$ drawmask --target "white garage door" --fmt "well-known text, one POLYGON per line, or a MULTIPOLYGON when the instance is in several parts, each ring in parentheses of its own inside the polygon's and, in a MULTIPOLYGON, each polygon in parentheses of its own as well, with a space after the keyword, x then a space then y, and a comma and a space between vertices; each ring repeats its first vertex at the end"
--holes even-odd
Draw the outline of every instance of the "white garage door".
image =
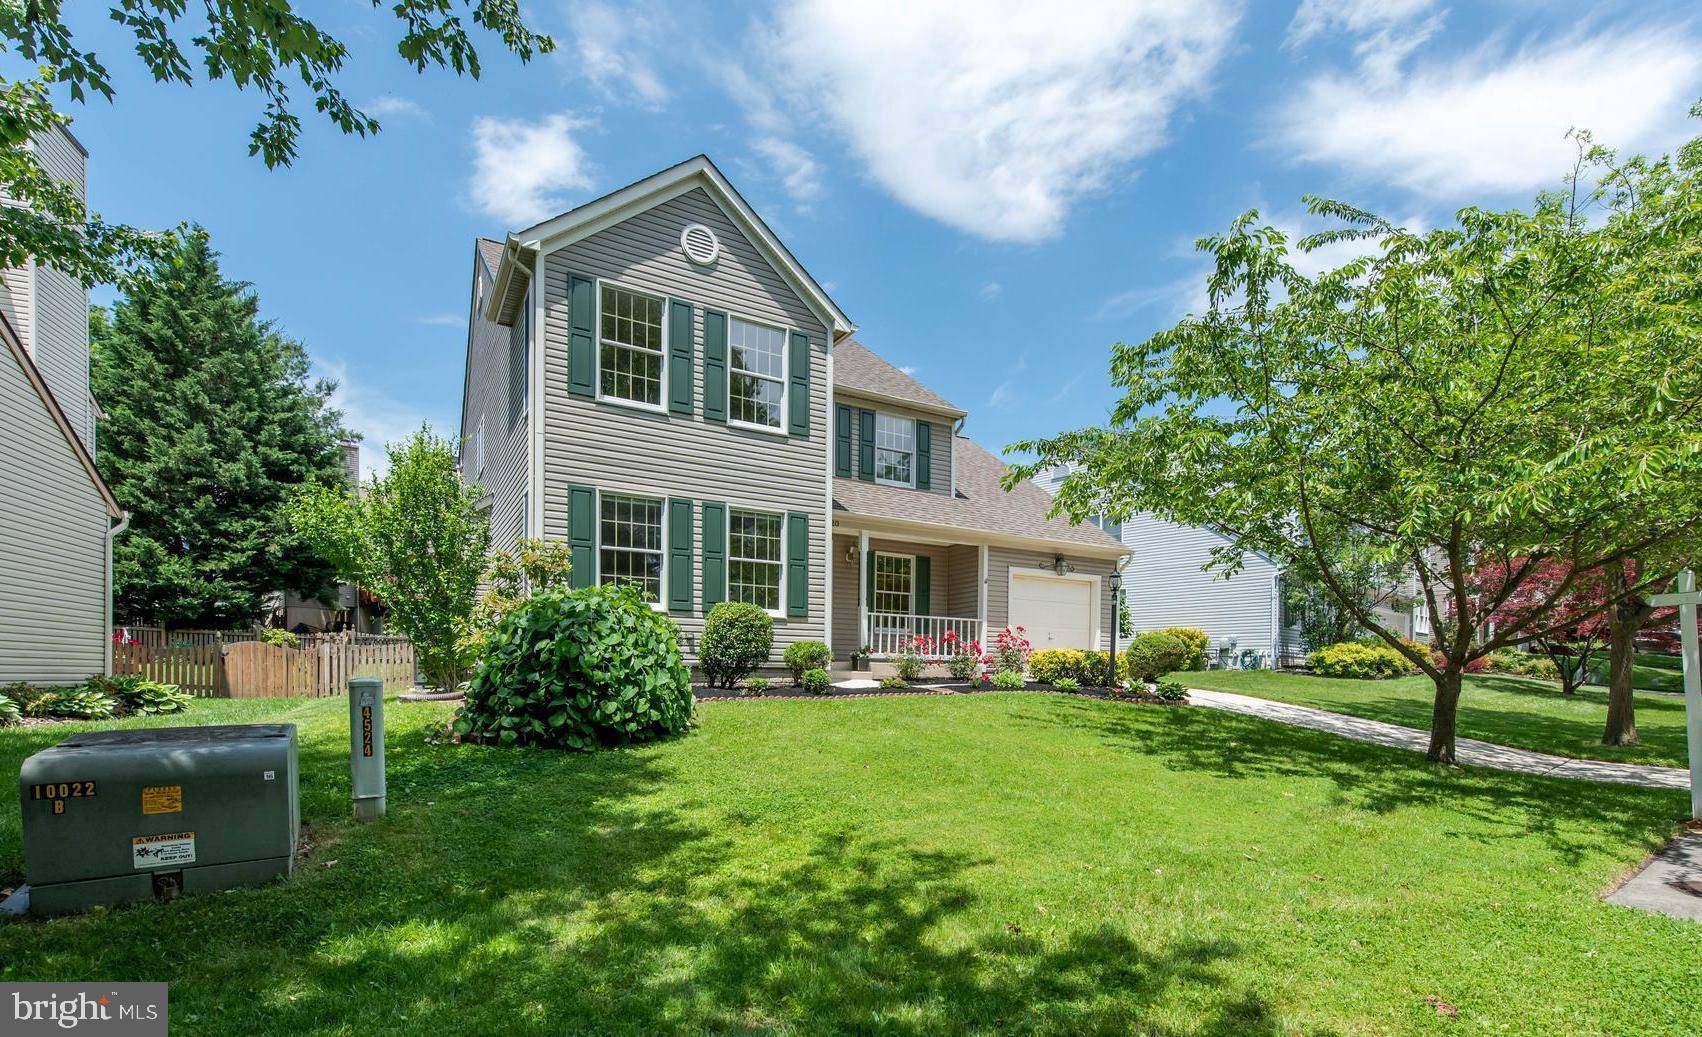
POLYGON ((1094 648, 1093 581, 1036 574, 1013 574, 1011 578, 1009 609, 1009 625, 1023 627, 1034 649, 1094 648))

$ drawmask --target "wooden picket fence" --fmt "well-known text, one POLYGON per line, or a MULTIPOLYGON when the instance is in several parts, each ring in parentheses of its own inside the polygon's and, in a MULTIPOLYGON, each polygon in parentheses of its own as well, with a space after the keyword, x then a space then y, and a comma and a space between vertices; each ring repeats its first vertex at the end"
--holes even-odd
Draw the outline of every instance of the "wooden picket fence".
POLYGON ((289 649, 255 640, 184 645, 113 644, 113 670, 115 674, 139 674, 155 681, 176 684, 195 696, 225 698, 301 696, 320 697, 344 694, 349 680, 356 677, 377 677, 384 681, 386 691, 404 691, 414 686, 415 656, 413 644, 405 638, 370 635, 321 635, 304 639, 303 648, 289 649))

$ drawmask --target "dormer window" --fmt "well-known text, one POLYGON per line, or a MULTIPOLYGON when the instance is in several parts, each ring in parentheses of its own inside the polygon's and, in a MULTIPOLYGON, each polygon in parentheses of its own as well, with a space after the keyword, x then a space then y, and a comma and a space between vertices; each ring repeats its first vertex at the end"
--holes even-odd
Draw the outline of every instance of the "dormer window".
POLYGON ((880 483, 910 487, 915 485, 915 420, 877 412, 875 432, 875 480, 880 483))

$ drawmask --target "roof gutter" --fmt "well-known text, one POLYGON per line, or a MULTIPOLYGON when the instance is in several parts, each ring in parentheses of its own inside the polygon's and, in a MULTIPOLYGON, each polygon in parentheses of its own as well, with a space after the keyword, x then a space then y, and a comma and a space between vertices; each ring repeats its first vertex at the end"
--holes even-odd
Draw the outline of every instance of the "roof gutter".
POLYGON ((501 259, 493 281, 493 286, 486 304, 484 317, 490 321, 501 324, 500 317, 517 269, 524 272, 529 279, 533 271, 524 263, 522 252, 536 252, 536 248, 523 245, 517 236, 510 234, 506 238, 501 259))

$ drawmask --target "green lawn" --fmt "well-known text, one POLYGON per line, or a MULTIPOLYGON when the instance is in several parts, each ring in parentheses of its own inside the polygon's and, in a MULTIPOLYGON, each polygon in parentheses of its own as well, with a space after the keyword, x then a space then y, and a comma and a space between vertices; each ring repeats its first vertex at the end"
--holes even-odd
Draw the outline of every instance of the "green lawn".
MULTIPOLYGON (((698 731, 664 745, 590 755, 435 744, 429 737, 449 713, 441 704, 390 705, 390 819, 359 828, 348 821, 345 707, 340 700, 198 703, 195 722, 273 718, 303 725, 303 810, 319 846, 289 883, 70 918, 0 924, 0 979, 171 979, 174 1033, 1020 1034, 1279 1035, 1702 1033, 1694 964, 1702 958, 1702 927, 1601 904, 1596 895, 1669 834, 1687 805, 1682 793, 1432 768, 1413 755, 1217 712, 1023 693, 969 696, 721 703, 703 707, 698 731), (1457 1005, 1458 1018, 1440 1017, 1427 997, 1457 1005)), ((0 756, 8 769, 65 731, 0 730, 0 756)), ((16 809, 0 812, 0 878, 20 868, 16 809)))
MULTIPOLYGON (((1606 714, 1606 689, 1587 687, 1570 697, 1561 694, 1553 682, 1501 675, 1467 676, 1459 705, 1458 732, 1463 736, 1572 757, 1673 766, 1687 765, 1684 705, 1679 697, 1649 694, 1636 695, 1636 722, 1641 744, 1625 747, 1605 747, 1600 741, 1606 714)), ((1307 706, 1425 729, 1429 728, 1434 685, 1423 675, 1386 680, 1350 680, 1268 671, 1202 671, 1170 675, 1191 687, 1237 693, 1307 706)))
MULTIPOLYGON (((1682 665, 1679 657, 1649 653, 1636 653, 1632 669, 1633 687, 1638 689, 1673 692, 1682 692, 1682 665)), ((1592 667, 1591 681, 1604 685, 1608 678, 1608 663, 1605 657, 1592 667)))

